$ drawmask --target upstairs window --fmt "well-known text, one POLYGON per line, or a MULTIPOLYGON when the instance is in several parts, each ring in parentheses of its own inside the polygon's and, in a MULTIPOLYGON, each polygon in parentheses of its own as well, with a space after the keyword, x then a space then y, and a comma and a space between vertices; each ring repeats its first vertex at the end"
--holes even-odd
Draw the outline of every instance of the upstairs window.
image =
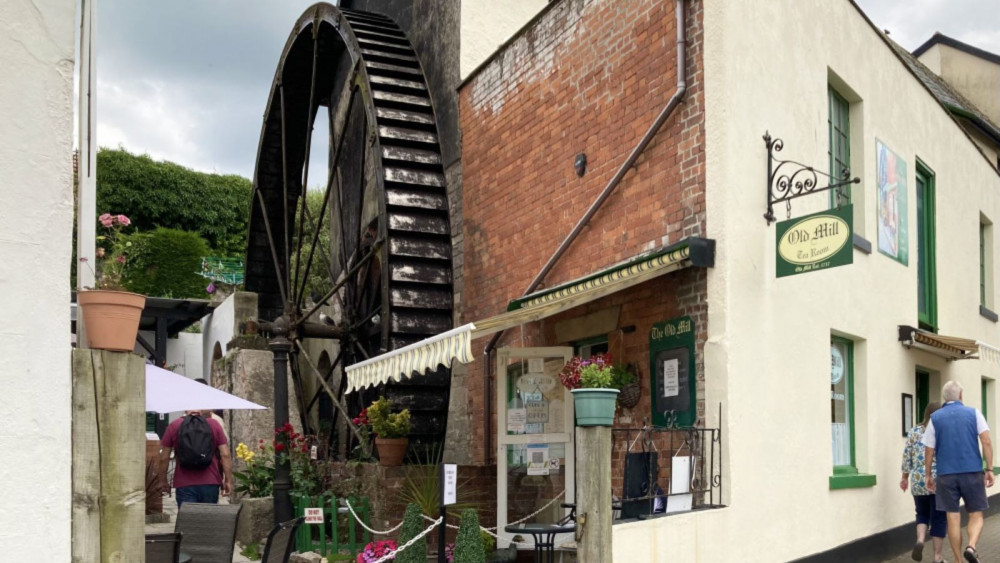
MULTIPOLYGON (((828 87, 829 111, 828 115, 829 157, 829 174, 834 178, 834 182, 844 179, 844 170, 851 170, 850 147, 850 103, 832 87, 828 87)), ((852 199, 851 190, 852 186, 848 185, 831 191, 830 198, 831 207, 838 206, 837 195, 838 190, 842 195, 839 203, 845 205, 851 203, 852 199)))
POLYGON ((935 185, 933 173, 918 161, 916 169, 917 227, 918 260, 917 264, 918 286, 918 320, 921 328, 936 332, 938 327, 937 320, 936 267, 935 185))

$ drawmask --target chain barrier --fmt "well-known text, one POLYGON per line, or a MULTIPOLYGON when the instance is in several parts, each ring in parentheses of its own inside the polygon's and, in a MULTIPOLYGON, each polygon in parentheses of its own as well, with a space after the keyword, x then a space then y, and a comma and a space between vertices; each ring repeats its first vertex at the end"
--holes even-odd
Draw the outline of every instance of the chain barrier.
POLYGON ((401 528, 404 522, 402 521, 394 527, 385 531, 381 531, 375 530, 367 526, 358 516, 355 512, 349 501, 345 499, 345 504, 356 521, 365 529, 369 532, 376 535, 388 535, 393 533, 401 528))
POLYGON ((383 563, 394 559, 396 555, 403 551, 422 539, 425 536, 436 528, 444 520, 440 516, 437 520, 433 521, 433 524, 406 543, 389 553, 373 562, 374 563, 383 563))

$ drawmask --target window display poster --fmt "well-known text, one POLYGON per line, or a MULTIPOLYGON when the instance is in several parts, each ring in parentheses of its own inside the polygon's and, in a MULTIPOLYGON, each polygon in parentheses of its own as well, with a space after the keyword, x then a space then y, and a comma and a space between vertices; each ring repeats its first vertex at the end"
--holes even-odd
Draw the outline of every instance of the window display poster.
POLYGON ((508 432, 521 433, 525 433, 525 428, 527 416, 527 412, 525 408, 509 408, 507 414, 507 428, 508 432))
POLYGON ((526 448, 528 461, 527 470, 527 475, 538 475, 547 476, 549 473, 549 446, 546 444, 527 444, 526 448))
POLYGON ((681 426, 689 426, 694 424, 696 415, 696 393, 694 361, 696 327, 694 322, 688 315, 655 324, 651 329, 649 345, 650 353, 650 371, 652 395, 651 408, 651 418, 654 425, 663 426, 670 424, 681 426))
POLYGON ((907 194, 907 169, 906 162, 876 138, 877 165, 876 170, 877 180, 876 184, 877 202, 878 248, 879 252, 896 260, 904 265, 908 264, 907 194))

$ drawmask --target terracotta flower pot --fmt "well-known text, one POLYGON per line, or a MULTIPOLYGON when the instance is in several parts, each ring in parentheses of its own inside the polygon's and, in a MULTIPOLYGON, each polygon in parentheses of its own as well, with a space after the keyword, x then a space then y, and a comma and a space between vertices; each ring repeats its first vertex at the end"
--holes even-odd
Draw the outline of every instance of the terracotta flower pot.
POLYGON ((135 347, 138 327, 146 296, 128 292, 104 290, 86 290, 78 293, 77 298, 86 332, 89 348, 126 352, 132 351, 135 347))
POLYGON ((384 466, 401 466, 405 455, 408 443, 408 438, 395 438, 391 439, 385 438, 376 438, 375 441, 378 452, 380 464, 384 466))

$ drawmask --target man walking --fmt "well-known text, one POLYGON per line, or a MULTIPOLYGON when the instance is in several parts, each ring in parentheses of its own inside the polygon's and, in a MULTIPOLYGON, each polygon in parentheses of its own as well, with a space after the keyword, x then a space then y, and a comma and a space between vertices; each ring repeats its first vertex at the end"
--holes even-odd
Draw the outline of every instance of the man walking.
POLYGON ((172 449, 176 452, 173 484, 176 491, 176 501, 179 509, 184 502, 217 503, 220 492, 224 495, 231 493, 233 480, 231 456, 225 433, 221 425, 200 411, 187 411, 184 417, 172 421, 166 430, 161 441, 160 465, 161 475, 165 476, 172 449))
POLYGON ((925 430, 922 442, 925 447, 925 475, 931 475, 931 465, 937 456, 937 480, 927 480, 927 491, 936 494, 937 509, 947 512, 947 534, 956 561, 960 561, 962 555, 970 563, 980 563, 976 549, 983 527, 983 512, 988 506, 986 487, 991 487, 994 482, 992 470, 993 455, 989 429, 980 410, 962 405, 963 388, 957 381, 948 381, 942 388, 943 406, 933 414, 925 430), (969 518, 968 523, 968 547, 961 553, 962 536, 959 499, 964 499, 969 518), (984 458, 989 469, 984 474, 983 467, 984 458), (979 448, 982 444, 982 456, 979 448))

